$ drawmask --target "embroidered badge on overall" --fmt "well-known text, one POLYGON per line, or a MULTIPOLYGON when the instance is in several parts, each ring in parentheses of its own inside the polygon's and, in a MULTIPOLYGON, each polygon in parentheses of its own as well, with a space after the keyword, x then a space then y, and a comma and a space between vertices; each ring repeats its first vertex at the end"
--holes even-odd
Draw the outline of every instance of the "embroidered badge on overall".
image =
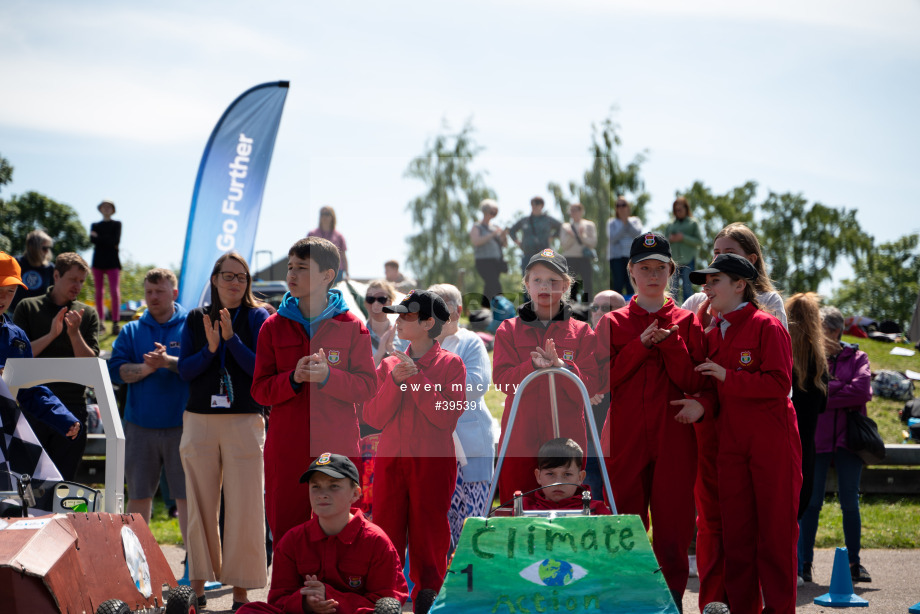
POLYGON ((574 361, 574 350, 563 350, 562 359, 565 361, 574 361))
POLYGON ((740 355, 740 363, 745 366, 751 364, 752 360, 751 351, 743 351, 740 355))
POLYGON ((340 350, 331 350, 328 355, 327 359, 330 364, 338 364, 340 360, 340 350))
POLYGON ((359 588, 362 584, 362 576, 348 576, 347 580, 349 587, 354 588, 359 588))

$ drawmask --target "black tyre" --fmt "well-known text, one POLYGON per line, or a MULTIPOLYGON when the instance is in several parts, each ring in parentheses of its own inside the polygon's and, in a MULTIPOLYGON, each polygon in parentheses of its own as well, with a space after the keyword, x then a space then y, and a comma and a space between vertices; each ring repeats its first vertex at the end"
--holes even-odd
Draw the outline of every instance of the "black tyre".
POLYGON ((117 599, 113 599, 103 602, 97 609, 95 614, 131 614, 128 605, 122 601, 117 599))
POLYGON ((707 604, 703 610, 703 614, 730 614, 729 607, 725 603, 719 602, 711 602, 707 604))
POLYGON ((400 614, 402 610, 400 602, 394 598, 385 597, 378 600, 375 605, 374 614, 400 614))
POLYGON ((178 586, 176 589, 172 590, 166 604, 166 614, 197 614, 199 610, 198 598, 193 589, 189 586, 178 586))
POLYGON ((427 614, 435 601, 437 594, 433 589, 421 589, 417 595, 414 604, 414 614, 427 614))

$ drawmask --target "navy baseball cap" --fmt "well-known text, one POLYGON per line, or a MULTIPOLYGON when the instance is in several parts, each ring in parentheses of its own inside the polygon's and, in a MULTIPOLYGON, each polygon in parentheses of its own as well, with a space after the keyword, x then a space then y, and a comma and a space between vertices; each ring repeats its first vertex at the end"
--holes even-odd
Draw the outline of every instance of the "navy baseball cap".
POLYGON ((659 233, 648 232, 634 238, 630 250, 630 263, 637 263, 645 260, 652 259, 667 263, 672 261, 670 245, 667 239, 659 233))
POLYGON ((568 275, 568 270, 567 261, 565 257, 552 249, 546 248, 535 254, 531 257, 525 269, 525 272, 537 263, 541 263, 563 275, 568 275))
POLYGON ((719 254, 707 268, 691 272, 688 277, 693 284, 701 285, 706 282, 706 276, 711 274, 726 273, 732 274, 744 279, 752 281, 758 277, 758 272, 752 263, 742 256, 735 254, 719 254))
POLYGON ((450 320, 450 313, 444 300, 435 293, 423 290, 411 290, 398 305, 383 306, 382 311, 386 313, 418 313, 420 318, 424 320, 434 318, 442 322, 446 322, 450 320))
POLYGON ((311 475, 315 472, 319 472, 338 479, 343 478, 348 478, 360 485, 360 480, 358 470, 352 461, 348 457, 341 455, 327 452, 322 454, 315 460, 311 464, 308 469, 300 478, 300 483, 305 483, 309 481, 311 475))

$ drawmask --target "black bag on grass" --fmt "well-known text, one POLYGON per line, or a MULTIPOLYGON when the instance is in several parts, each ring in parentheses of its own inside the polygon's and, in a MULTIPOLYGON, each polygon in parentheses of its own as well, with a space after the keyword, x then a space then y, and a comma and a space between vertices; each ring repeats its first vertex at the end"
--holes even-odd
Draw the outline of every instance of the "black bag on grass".
POLYGON ((920 418, 920 399, 912 399, 906 403, 903 409, 899 411, 900 420, 905 424, 907 424, 910 418, 920 418))

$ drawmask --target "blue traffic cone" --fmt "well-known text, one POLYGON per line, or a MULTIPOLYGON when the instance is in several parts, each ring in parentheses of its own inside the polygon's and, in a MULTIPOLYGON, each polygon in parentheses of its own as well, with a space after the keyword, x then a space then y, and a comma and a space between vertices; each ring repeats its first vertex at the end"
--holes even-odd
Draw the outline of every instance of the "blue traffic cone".
POLYGON ((815 598, 814 603, 820 605, 832 607, 868 607, 868 601, 854 594, 851 574, 848 560, 847 549, 838 547, 835 553, 831 583, 828 593, 815 598))
POLYGON ((918 602, 918 603, 912 606, 908 609, 909 614, 920 614, 920 602, 918 602))

